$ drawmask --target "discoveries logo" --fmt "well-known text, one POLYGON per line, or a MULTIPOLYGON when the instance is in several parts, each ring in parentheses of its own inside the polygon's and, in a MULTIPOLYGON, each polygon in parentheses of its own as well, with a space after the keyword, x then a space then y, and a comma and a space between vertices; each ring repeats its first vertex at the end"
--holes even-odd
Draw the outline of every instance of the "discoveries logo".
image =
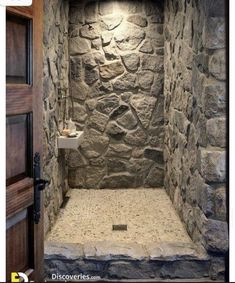
POLYGON ((3 6, 31 6, 32 4, 32 0, 0 0, 0 5, 3 6))
POLYGON ((34 281, 29 281, 28 277, 25 273, 19 272, 12 272, 11 275, 11 282, 32 282, 34 281))

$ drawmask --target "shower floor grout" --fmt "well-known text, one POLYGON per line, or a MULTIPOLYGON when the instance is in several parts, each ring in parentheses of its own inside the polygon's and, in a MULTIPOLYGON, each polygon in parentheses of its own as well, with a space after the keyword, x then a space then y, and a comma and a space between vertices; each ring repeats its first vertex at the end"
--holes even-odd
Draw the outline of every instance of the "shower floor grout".
POLYGON ((65 208, 61 209, 56 223, 47 237, 47 241, 51 242, 72 243, 84 244, 89 242, 106 241, 120 242, 129 243, 148 244, 159 242, 177 243, 193 243, 187 233, 183 224, 179 218, 167 194, 163 188, 144 189, 110 189, 96 190, 74 189, 69 192, 70 198, 65 208), (123 224, 127 224, 127 231, 112 231, 112 225, 116 225, 123 224))

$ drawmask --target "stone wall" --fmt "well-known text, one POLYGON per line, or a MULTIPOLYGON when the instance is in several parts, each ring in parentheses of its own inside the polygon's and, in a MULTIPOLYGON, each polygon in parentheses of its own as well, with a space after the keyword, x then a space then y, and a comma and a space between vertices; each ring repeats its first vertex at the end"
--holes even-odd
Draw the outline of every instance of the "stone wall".
POLYGON ((68 48, 68 17, 69 5, 68 1, 60 0, 44 0, 44 35, 43 39, 44 47, 44 69, 43 88, 44 122, 44 134, 43 167, 43 177, 50 180, 50 184, 45 190, 44 195, 45 217, 45 232, 46 234, 53 224, 63 199, 63 197, 68 187, 66 179, 68 174, 65 162, 64 151, 59 151, 57 147, 57 137, 60 129, 63 128, 63 121, 66 117, 66 100, 59 101, 60 96, 64 95, 64 96, 68 95, 68 77, 69 71, 68 48))
POLYGON ((73 98, 69 113, 77 125, 77 129, 85 132, 85 138, 79 150, 71 152, 68 159, 69 171, 69 187, 83 188, 148 187, 158 187, 163 185, 164 172, 163 167, 163 144, 164 134, 163 111, 164 102, 163 91, 164 74, 163 1, 70 1, 69 47, 70 59, 70 94, 73 98))
POLYGON ((226 75, 225 52, 225 28, 224 1, 220 0, 213 1, 179 0, 165 0, 165 81, 164 85, 165 105, 165 144, 164 149, 165 171, 165 187, 171 199, 181 218, 186 225, 188 232, 194 241, 204 246, 212 258, 211 277, 223 275, 224 269, 224 256, 228 247, 228 229, 226 219, 226 190, 225 186, 226 176, 225 156, 226 136, 225 116, 226 112, 226 75))

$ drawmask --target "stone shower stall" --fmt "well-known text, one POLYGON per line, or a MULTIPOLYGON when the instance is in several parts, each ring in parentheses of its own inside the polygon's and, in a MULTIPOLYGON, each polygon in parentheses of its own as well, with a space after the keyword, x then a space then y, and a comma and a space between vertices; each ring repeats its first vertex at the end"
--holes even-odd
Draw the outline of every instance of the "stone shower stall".
POLYGON ((204 249, 210 259, 209 277, 217 279, 224 277, 228 245, 226 171, 226 48, 225 1, 193 0, 136 0, 76 1, 48 0, 44 6, 45 17, 44 44, 44 125, 45 135, 44 176, 51 178, 49 189, 45 191, 45 231, 48 232, 54 224, 62 202, 69 189, 100 189, 157 188, 164 187, 172 202, 192 241, 204 249), (84 131, 84 140, 77 150, 57 150, 57 138, 69 118, 75 121, 77 130, 84 131))

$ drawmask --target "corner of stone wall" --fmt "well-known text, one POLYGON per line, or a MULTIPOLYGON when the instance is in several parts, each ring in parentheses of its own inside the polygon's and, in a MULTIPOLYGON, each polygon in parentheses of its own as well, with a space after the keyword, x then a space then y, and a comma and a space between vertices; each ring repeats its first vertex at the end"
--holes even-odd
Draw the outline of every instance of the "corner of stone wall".
POLYGON ((68 47, 68 19, 69 5, 68 1, 58 0, 44 0, 44 33, 43 37, 44 51, 43 89, 44 93, 43 97, 44 113, 43 121, 44 133, 43 156, 43 177, 51 182, 44 192, 44 219, 45 225, 44 230, 46 234, 54 223, 64 196, 68 188, 67 176, 68 172, 65 160, 65 152, 58 150, 57 143, 57 137, 59 132, 63 127, 63 122, 66 117, 67 108, 68 108, 66 100, 59 102, 59 96, 68 96, 69 92, 68 76, 69 72, 68 47))
POLYGON ((203 246, 211 257, 211 278, 223 278, 225 266, 224 262, 228 247, 228 232, 226 200, 226 64, 225 60, 226 54, 224 1, 178 1, 166 0, 165 5, 165 127, 165 146, 164 150, 165 166, 165 187, 173 203, 185 225, 189 234, 194 241, 203 246))

